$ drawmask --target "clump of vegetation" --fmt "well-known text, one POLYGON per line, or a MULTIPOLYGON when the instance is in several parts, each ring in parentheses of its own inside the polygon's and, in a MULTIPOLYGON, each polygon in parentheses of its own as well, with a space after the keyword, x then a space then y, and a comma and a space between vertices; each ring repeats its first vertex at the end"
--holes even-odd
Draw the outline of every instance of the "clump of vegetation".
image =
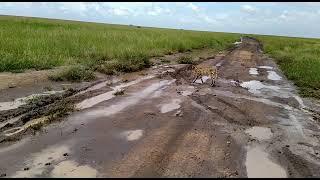
POLYGON ((194 62, 192 57, 190 56, 181 56, 180 58, 179 56, 178 63, 183 64, 193 64, 194 62))
POLYGON ((95 76, 93 71, 83 66, 77 65, 75 66, 73 66, 69 67, 61 72, 57 73, 58 74, 51 75, 50 74, 49 79, 56 81, 69 81, 76 82, 85 81, 89 81, 95 79, 95 76))
POLYGON ((124 95, 124 89, 119 89, 121 90, 118 90, 114 93, 112 94, 116 96, 124 95))

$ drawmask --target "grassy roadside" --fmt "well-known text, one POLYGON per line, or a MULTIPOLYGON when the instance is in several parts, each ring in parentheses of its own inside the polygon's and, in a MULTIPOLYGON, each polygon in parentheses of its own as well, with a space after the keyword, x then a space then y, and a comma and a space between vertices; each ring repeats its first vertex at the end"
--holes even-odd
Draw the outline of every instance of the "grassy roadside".
POLYGON ((305 97, 314 97, 320 100, 320 39, 294 38, 285 37, 265 36, 255 36, 255 37, 263 42, 265 52, 275 59, 277 63, 288 79, 292 80, 298 87, 301 95, 305 97))
POLYGON ((220 50, 224 49, 239 38, 239 34, 191 31, 142 27, 82 22, 23 17, 5 16, 0 16, 0 72, 15 72, 27 69, 48 69, 63 65, 79 67, 79 64, 92 71, 99 71, 108 74, 112 74, 117 71, 126 72, 139 70, 150 65, 149 58, 155 56, 160 56, 176 52, 184 52, 192 49, 208 47, 220 50))

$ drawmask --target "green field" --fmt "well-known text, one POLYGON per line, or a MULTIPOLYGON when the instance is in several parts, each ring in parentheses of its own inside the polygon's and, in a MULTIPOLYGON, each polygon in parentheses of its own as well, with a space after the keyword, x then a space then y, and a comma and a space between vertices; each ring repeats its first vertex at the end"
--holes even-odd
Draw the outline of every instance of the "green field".
MULTIPOLYGON (((72 67, 62 74, 51 78, 55 80, 64 80, 73 79, 80 80, 93 79, 93 71, 98 71, 108 74, 112 74, 116 72, 127 72, 139 70, 150 65, 149 58, 177 52, 183 52, 191 49, 204 48, 212 48, 218 51, 226 48, 239 39, 240 34, 193 31, 131 26, 105 24, 35 18, 7 16, 0 16, 0 72, 16 72, 28 69, 48 69, 64 65, 72 67)), ((275 59, 286 76, 298 86, 302 95, 312 97, 316 97, 320 99, 320 40, 316 39, 294 38, 284 37, 252 35, 263 42, 265 52, 275 59)))
POLYGON ((240 37, 236 34, 232 34, 208 32, 200 32, 192 31, 142 27, 80 22, 74 21, 54 20, 39 18, 16 17, 10 16, 0 16, 0 22, 1 26, 0 31, 0 72, 7 71, 17 71, 34 68, 38 70, 50 68, 63 65, 81 64, 89 66, 104 63, 103 68, 109 68, 113 67, 119 71, 134 71, 149 65, 148 59, 153 56, 159 56, 170 53, 187 51, 189 49, 208 47, 220 50, 225 48, 240 37))
POLYGON ((306 97, 315 97, 320 99, 320 39, 294 38, 285 37, 267 36, 254 36, 263 42, 265 52, 275 59, 280 68, 284 73, 288 79, 292 80, 299 88, 300 94, 306 97))

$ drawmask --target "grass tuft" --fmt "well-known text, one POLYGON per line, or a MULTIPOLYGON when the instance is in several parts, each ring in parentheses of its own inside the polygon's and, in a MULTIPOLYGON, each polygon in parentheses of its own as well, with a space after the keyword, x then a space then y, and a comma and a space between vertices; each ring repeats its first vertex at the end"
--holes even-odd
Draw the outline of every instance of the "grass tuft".
POLYGON ((180 58, 179 56, 178 63, 183 64, 193 64, 194 62, 192 57, 190 56, 181 56, 180 58))
POLYGON ((55 81, 69 81, 74 82, 87 81, 94 80, 95 78, 94 72, 84 66, 76 65, 77 66, 73 66, 69 67, 61 72, 58 73, 53 75, 49 76, 49 79, 55 81))

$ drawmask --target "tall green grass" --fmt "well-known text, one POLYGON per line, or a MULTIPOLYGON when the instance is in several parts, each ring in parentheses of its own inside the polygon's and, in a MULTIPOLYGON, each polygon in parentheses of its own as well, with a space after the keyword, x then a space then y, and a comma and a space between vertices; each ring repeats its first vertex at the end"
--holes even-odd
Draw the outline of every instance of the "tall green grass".
POLYGON ((265 52, 275 59, 277 63, 288 79, 292 80, 299 88, 301 95, 308 97, 315 97, 320 99, 320 39, 293 38, 286 37, 264 36, 255 36, 263 42, 265 52))
POLYGON ((18 17, 10 16, 0 16, 0 72, 7 71, 14 71, 34 68, 38 70, 50 68, 63 65, 71 65, 80 64, 92 67, 99 63, 104 63, 108 61, 117 62, 117 68, 121 68, 125 71, 133 71, 148 66, 148 58, 154 56, 159 56, 173 52, 183 52, 189 49, 208 47, 219 50, 223 49, 239 38, 239 34, 233 34, 209 32, 199 32, 193 31, 153 28, 130 26, 70 21, 45 19, 43 18, 18 17))

